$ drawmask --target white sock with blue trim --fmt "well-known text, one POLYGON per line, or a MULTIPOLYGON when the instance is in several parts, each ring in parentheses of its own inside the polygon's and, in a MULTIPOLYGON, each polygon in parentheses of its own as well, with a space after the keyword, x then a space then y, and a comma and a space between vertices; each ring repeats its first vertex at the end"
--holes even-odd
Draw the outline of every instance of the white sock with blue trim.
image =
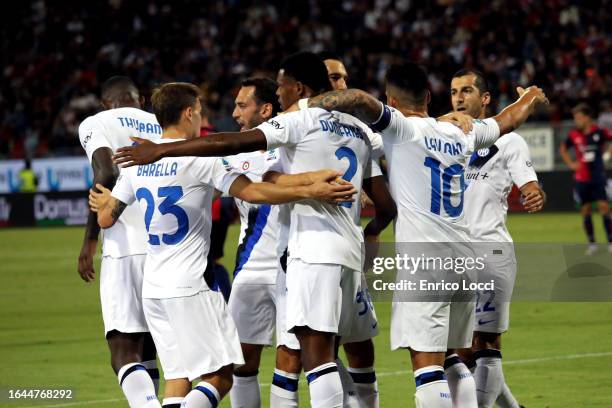
POLYGON ((450 390, 444 372, 443 367, 434 365, 415 370, 414 374, 416 386, 415 401, 417 408, 452 408, 452 403, 450 390))
POLYGON ((476 385, 472 373, 459 357, 457 354, 453 354, 446 357, 444 365, 445 372, 451 395, 453 406, 458 407, 473 408, 477 408, 478 406, 476 395, 476 385))
POLYGON ((162 408, 157 398, 153 382, 146 369, 141 363, 130 363, 122 366, 118 373, 118 379, 121 387, 131 408, 162 408))
POLYGON ((349 367, 348 371, 353 380, 360 406, 368 408, 379 408, 379 398, 376 375, 375 372, 374 367, 360 368, 355 368, 349 367))
POLYGON ((183 402, 182 408, 216 408, 218 405, 221 398, 219 392, 214 386, 207 382, 200 381, 192 391, 188 393, 183 402))
POLYGON ((306 377, 309 384, 311 405, 312 408, 340 408, 343 404, 343 390, 337 366, 335 362, 330 362, 319 366, 306 373, 306 377))
POLYGON ((289 373, 275 368, 270 393, 270 408, 291 408, 298 407, 298 395, 299 373, 289 373))

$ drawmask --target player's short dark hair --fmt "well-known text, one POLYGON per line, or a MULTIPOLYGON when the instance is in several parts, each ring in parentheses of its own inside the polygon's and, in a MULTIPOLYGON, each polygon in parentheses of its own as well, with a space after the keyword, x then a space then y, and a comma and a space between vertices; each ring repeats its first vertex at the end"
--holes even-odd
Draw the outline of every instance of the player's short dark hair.
POLYGON ((114 76, 107 79, 101 86, 101 96, 102 100, 119 100, 123 98, 125 94, 130 93, 136 93, 139 97, 139 92, 137 87, 135 83, 129 77, 123 76, 114 76))
POLYGON ((335 53, 330 51, 322 51, 318 53, 319 58, 323 61, 330 59, 331 60, 335 60, 342 61, 338 54, 335 53))
POLYGON ((474 83, 477 89, 479 90, 480 94, 483 94, 490 91, 489 85, 487 80, 485 76, 481 71, 473 69, 468 68, 466 69, 462 69, 458 71, 453 75, 452 79, 459 77, 465 76, 472 75, 476 78, 474 83))
POLYGON ((409 62, 391 65, 387 71, 386 76, 386 82, 387 86, 395 87, 400 90, 405 98, 406 103, 414 105, 423 105, 426 101, 429 88, 428 75, 424 67, 418 64, 409 62))
POLYGON ((311 52, 303 52, 296 53, 285 58, 280 65, 280 69, 284 70, 285 75, 291 76, 297 81, 301 82, 317 93, 332 90, 328 77, 327 69, 323 61, 315 54, 311 52))
POLYGON ((592 118, 593 116, 593 111, 591 107, 586 103, 579 103, 579 104, 575 106, 572 110, 573 114, 577 113, 581 113, 587 116, 592 118))
POLYGON ((242 81, 241 86, 244 87, 254 86, 254 96, 258 104, 262 104, 267 103, 271 104, 273 109, 272 116, 276 116, 281 110, 280 104, 276 95, 277 85, 275 81, 267 77, 249 77, 242 81))
POLYGON ((180 120, 181 114, 186 108, 195 106, 202 97, 202 91, 195 85, 190 83, 178 82, 166 83, 155 89, 152 94, 151 100, 153 111, 161 127, 166 128, 169 126, 178 124, 180 120))

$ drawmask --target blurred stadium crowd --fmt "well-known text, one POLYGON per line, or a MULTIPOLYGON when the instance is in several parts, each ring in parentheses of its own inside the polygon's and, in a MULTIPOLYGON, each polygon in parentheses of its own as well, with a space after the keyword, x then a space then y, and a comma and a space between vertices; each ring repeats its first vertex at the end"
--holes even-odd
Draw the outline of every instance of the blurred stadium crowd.
POLYGON ((461 67, 475 67, 483 70, 490 80, 496 108, 505 106, 514 97, 514 85, 539 84, 551 98, 550 110, 540 114, 539 119, 557 121, 571 118, 571 109, 577 102, 586 101, 599 112, 601 120, 610 122, 612 94, 611 5, 609 0, 472 0, 440 0, 428 2, 413 0, 274 1, 238 0, 215 1, 101 0, 90 2, 36 0, 16 3, 14 13, 5 17, 1 28, 2 68, 0 86, 0 158, 40 157, 53 155, 82 154, 77 135, 78 122, 98 109, 97 85, 109 76, 120 73, 132 76, 147 96, 156 84, 169 80, 193 82, 201 86, 207 96, 209 115, 217 130, 237 129, 230 115, 240 80, 249 74, 262 73, 274 76, 279 63, 284 56, 301 49, 337 52, 349 70, 350 86, 365 89, 381 97, 383 73, 393 58, 401 57, 419 61, 429 68, 433 97, 430 114, 438 114, 450 109, 448 86, 451 75, 461 67))

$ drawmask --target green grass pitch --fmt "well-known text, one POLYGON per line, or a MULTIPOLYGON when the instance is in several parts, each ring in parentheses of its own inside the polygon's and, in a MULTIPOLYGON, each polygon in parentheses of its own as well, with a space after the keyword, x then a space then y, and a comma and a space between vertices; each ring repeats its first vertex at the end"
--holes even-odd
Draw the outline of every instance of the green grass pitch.
MULTIPOLYGON (((104 339, 99 302, 98 283, 84 284, 76 273, 76 262, 82 236, 82 228, 15 229, 0 231, 0 374, 1 406, 11 407, 48 406, 127 407, 109 364, 109 356, 104 339), (76 401, 6 401, 7 388, 74 388, 76 401)), ((510 331, 504 336, 503 349, 506 380, 520 402, 528 407, 612 407, 612 303, 578 303, 518 302, 512 305, 510 331)), ((412 407, 414 388, 407 351, 390 352, 389 347, 389 303, 377 303, 376 307, 380 322, 381 333, 375 340, 377 355, 376 365, 382 407, 412 407)), ((579 214, 542 214, 538 215, 510 215, 509 229, 517 242, 584 242, 579 214)), ((268 406, 269 383, 271 378, 273 350, 267 349, 264 354, 260 375, 264 405, 268 406)), ((226 265, 232 265, 238 228, 234 224, 229 233, 226 249, 226 265)), ((307 406, 308 392, 304 379, 299 382, 302 405, 307 406)), ((599 239, 603 237, 600 218, 596 216, 594 221, 599 239)), ((220 406, 229 408, 229 397, 220 406)), ((386 240, 392 240, 387 231, 386 240)))

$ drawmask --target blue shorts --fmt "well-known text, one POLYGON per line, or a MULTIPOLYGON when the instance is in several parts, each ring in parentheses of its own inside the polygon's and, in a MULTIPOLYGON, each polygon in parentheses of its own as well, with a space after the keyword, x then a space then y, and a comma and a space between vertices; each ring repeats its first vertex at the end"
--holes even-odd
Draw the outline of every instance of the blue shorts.
POLYGON ((576 182, 574 189, 574 197, 576 201, 579 205, 599 201, 607 201, 606 188, 606 183, 602 181, 603 182, 576 182))

